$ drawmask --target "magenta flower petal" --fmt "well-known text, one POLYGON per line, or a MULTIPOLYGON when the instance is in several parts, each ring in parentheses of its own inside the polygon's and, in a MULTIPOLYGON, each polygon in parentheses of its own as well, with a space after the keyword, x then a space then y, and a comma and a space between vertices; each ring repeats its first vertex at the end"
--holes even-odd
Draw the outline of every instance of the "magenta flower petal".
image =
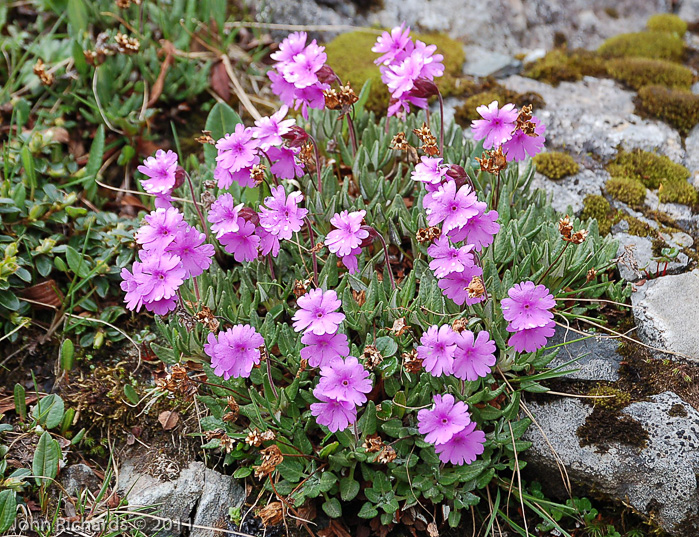
POLYGON ((467 405, 460 401, 455 402, 453 395, 448 394, 443 397, 439 395, 435 395, 433 399, 434 403, 431 409, 423 409, 418 412, 418 429, 421 434, 425 434, 425 441, 436 445, 446 443, 457 433, 463 430, 471 422, 467 405))
POLYGON ((517 352, 533 352, 547 345, 547 338, 553 336, 555 329, 555 323, 552 319, 546 325, 538 327, 516 330, 508 326, 507 329, 510 332, 516 332, 508 339, 508 344, 514 347, 517 352))
POLYGON ((554 298, 546 287, 542 285, 535 285, 531 280, 514 285, 508 292, 509 297, 501 300, 501 306, 505 320, 509 322, 509 326, 514 330, 519 330, 546 326, 553 317, 553 313, 549 311, 556 303, 554 298))
POLYGON ((481 302, 485 300, 485 294, 475 298, 468 297, 468 287, 474 277, 482 277, 482 269, 476 265, 464 268, 464 271, 451 273, 438 281, 438 286, 443 290, 443 294, 452 300, 458 305, 465 304, 469 306, 481 302))
POLYGON ((310 405, 311 413, 315 417, 318 424, 326 426, 332 433, 342 431, 356 422, 357 418, 356 406, 350 402, 334 400, 325 396, 321 393, 317 393, 317 387, 313 393, 321 402, 310 405))
POLYGON ((210 333, 204 346, 204 351, 211 359, 211 365, 216 375, 220 376, 227 380, 232 377, 237 378, 241 377, 246 378, 250 376, 253 366, 260 363, 260 348, 264 343, 264 339, 252 326, 239 324, 223 332, 219 332, 217 337, 210 333))
POLYGON ((436 377, 452 374, 454 357, 457 346, 458 335, 450 326, 446 324, 440 327, 433 325, 422 335, 417 351, 418 358, 422 359, 425 370, 432 375, 436 377))
POLYGON ((494 237, 500 229, 500 225, 496 222, 499 216, 495 210, 485 211, 487 207, 486 203, 482 202, 478 202, 473 206, 478 210, 478 214, 468 219, 466 223, 459 228, 453 229, 448 233, 453 242, 459 242, 463 241, 474 245, 475 250, 479 252, 484 248, 493 243, 494 237))
POLYGON ((342 257, 352 254, 354 250, 360 246, 363 240, 369 236, 369 231, 362 228, 362 221, 366 215, 366 211, 362 210, 353 212, 343 211, 334 215, 330 220, 331 224, 336 228, 328 233, 324 242, 330 252, 342 257))
POLYGON ((327 333, 319 336, 311 332, 307 332, 301 337, 301 342, 306 346, 302 348, 300 353, 302 358, 307 360, 311 367, 321 367, 328 364, 333 358, 340 357, 346 357, 349 353, 349 347, 348 340, 346 335, 338 332, 333 334, 327 333))
POLYGON ((215 250, 213 245, 206 243, 206 235, 195 228, 185 224, 185 227, 180 229, 177 234, 174 241, 167 247, 166 251, 174 254, 180 257, 182 265, 186 272, 186 277, 190 278, 198 276, 210 267, 215 250))
POLYGON ((433 259, 429 264, 430 269, 433 270, 436 277, 441 278, 453 272, 461 272, 474 265, 474 259, 472 254, 470 253, 473 249, 473 245, 466 245, 458 248, 450 244, 449 240, 446 236, 442 235, 431 244, 428 248, 428 253, 433 259))
POLYGON ((294 233, 300 231, 303 225, 303 220, 308 213, 307 210, 298 206, 303 200, 303 196, 301 192, 293 192, 287 196, 283 186, 280 185, 276 187, 272 187, 270 197, 265 198, 264 205, 260 207, 260 224, 265 230, 283 240, 287 240, 291 238, 294 233))
POLYGON ((511 139, 504 143, 502 147, 508 162, 514 160, 520 162, 525 160, 527 156, 534 157, 543 150, 544 144, 546 139, 544 135, 547 127, 539 121, 534 115, 531 120, 535 127, 534 131, 538 136, 530 136, 519 130, 515 131, 511 139))
POLYGON ((361 405, 367 401, 366 394, 372 390, 372 382, 367 371, 357 358, 350 356, 345 359, 338 357, 332 358, 327 365, 321 367, 319 382, 315 390, 329 398, 340 401, 348 401, 356 405, 361 405))
POLYGON ((238 219, 240 210, 243 208, 243 203, 236 205, 234 198, 230 193, 224 193, 217 198, 210 208, 206 219, 212 224, 211 229, 216 235, 217 239, 223 235, 230 232, 236 232, 239 230, 238 219))
POLYGON ((463 380, 474 381, 479 378, 486 377, 491 372, 491 368, 496 362, 496 358, 494 354, 496 350, 496 345, 490 338, 489 332, 485 331, 480 331, 474 340, 474 333, 468 330, 460 332, 455 353, 453 372, 454 376, 463 380))
POLYGON ((239 216, 238 223, 239 229, 235 232, 229 232, 222 235, 219 240, 224 247, 225 251, 233 255, 235 260, 239 262, 250 261, 257 259, 259 253, 258 249, 260 245, 260 237, 255 234, 255 225, 239 216))
POLYGON ((477 199, 476 195, 467 184, 457 190, 455 181, 449 181, 439 186, 438 190, 427 194, 423 200, 423 205, 425 209, 430 227, 443 222, 442 232, 447 233, 453 229, 463 227, 470 219, 478 214, 477 199))
POLYGON ((476 109, 483 119, 473 121, 471 128, 475 140, 485 140, 483 145, 484 149, 490 149, 501 145, 510 139, 515 128, 515 124, 518 114, 514 104, 508 103, 499 110, 497 101, 492 101, 488 106, 484 105, 480 106, 476 109))
POLYGON ((482 430, 475 430, 476 424, 472 422, 462 430, 457 433, 446 443, 435 445, 435 451, 438 455, 441 462, 459 465, 470 464, 476 460, 477 456, 484 452, 485 434, 482 430))
POLYGON ((149 157, 144 161, 143 165, 138 166, 137 170, 148 177, 140 182, 145 191, 152 194, 164 194, 169 193, 174 187, 176 183, 176 174, 178 159, 177 154, 169 150, 166 152, 160 149, 156 151, 155 157, 149 157))
POLYGON ((320 289, 313 289, 298 299, 297 304, 299 308, 293 317, 293 327, 295 331, 312 332, 317 335, 332 334, 336 332, 340 323, 344 320, 345 314, 335 311, 341 306, 341 302, 337 297, 335 290, 329 290, 324 292, 320 289))

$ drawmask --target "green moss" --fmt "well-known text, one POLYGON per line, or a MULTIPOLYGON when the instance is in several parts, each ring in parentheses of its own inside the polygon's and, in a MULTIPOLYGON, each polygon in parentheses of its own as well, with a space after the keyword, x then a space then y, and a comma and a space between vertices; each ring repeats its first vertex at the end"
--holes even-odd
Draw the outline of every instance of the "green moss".
POLYGON ((697 204, 698 198, 699 195, 694 187, 685 181, 666 181, 668 182, 663 182, 659 188, 659 198, 661 202, 678 203, 688 205, 693 205, 697 204))
POLYGON ((576 431, 581 447, 588 446, 595 446, 604 453, 611 444, 620 443, 635 447, 641 450, 645 448, 649 437, 648 433, 640 422, 633 418, 616 410, 608 409, 596 406, 594 411, 588 416, 584 424, 576 431))
POLYGON ((583 209, 580 216, 581 220, 595 219, 597 222, 600 235, 604 236, 610 233, 612 224, 612 220, 610 217, 611 207, 607 199, 600 195, 588 195, 584 200, 583 205, 583 209))
POLYGON ((594 405, 598 407, 618 410, 627 406, 631 403, 632 399, 629 393, 610 386, 601 385, 596 387, 589 391, 589 395, 598 397, 602 397, 599 399, 594 399, 594 405))
POLYGON ((676 15, 668 13, 652 15, 648 20, 646 26, 649 31, 660 32, 666 32, 675 34, 681 38, 686 33, 688 26, 686 22, 676 15))
MULTIPOLYGON (((374 44, 378 35, 374 32, 357 31, 340 35, 326 45, 327 62, 344 82, 349 82, 358 93, 368 79, 372 80, 371 93, 367 102, 367 108, 378 113, 386 110, 389 102, 389 91, 381 80, 379 68, 373 62, 378 56, 369 51, 374 44)), ((444 96, 456 94, 460 92, 461 71, 465 58, 462 44, 443 34, 414 34, 413 38, 437 46, 437 51, 444 56, 445 75, 435 81, 444 96)))
POLYGON ((571 156, 565 153, 559 152, 546 152, 538 155, 533 159, 536 166, 537 171, 549 178, 555 180, 561 179, 567 176, 576 174, 579 170, 579 166, 571 156))
POLYGON ((648 224, 632 216, 626 214, 620 211, 619 210, 614 219, 615 224, 622 220, 626 221, 629 225, 628 232, 629 234, 640 237, 649 237, 657 235, 657 231, 648 224))
POLYGON ((580 49, 571 51, 556 49, 546 54, 546 56, 527 66, 523 74, 528 77, 554 85, 558 85, 562 81, 578 81, 584 76, 604 77, 608 75, 604 59, 595 52, 580 49))
POLYGON ((657 189, 661 183, 680 181, 686 182, 690 175, 689 170, 683 166, 674 162, 665 156, 640 150, 620 151, 614 160, 607 165, 606 169, 613 177, 628 177, 639 180, 648 188, 657 189))
POLYGON ((640 32, 634 33, 621 34, 606 40, 598 49, 599 54, 607 58, 641 57, 655 59, 660 59, 681 62, 684 51, 684 44, 681 38, 671 33, 661 32, 640 32))
POLYGON ((655 85, 641 88, 638 93, 637 112, 642 115, 659 118, 675 128, 684 136, 699 122, 699 96, 695 95, 688 91, 667 88, 655 85))
POLYGON ((629 177, 615 177, 607 181, 605 188, 609 195, 616 199, 634 207, 642 204, 645 199, 646 191, 646 187, 639 180, 629 177))
POLYGON ((607 64, 609 75, 636 90, 649 85, 659 85, 671 88, 689 89, 692 83, 693 77, 692 71, 686 67, 666 60, 639 58, 611 59, 607 64))

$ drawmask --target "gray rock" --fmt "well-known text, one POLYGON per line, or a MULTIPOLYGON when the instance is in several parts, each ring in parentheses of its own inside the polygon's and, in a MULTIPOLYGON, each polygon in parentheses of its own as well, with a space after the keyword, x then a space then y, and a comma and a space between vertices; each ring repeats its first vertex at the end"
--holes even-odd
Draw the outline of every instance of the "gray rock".
MULTIPOLYGON (((648 281, 631 296, 634 314, 639 336, 647 344, 680 354, 686 359, 699 363, 699 268, 690 272, 673 276, 666 276, 648 281)), ((676 358, 673 354, 669 358, 676 358)))
MULTIPOLYGON (((683 163, 689 170, 691 174, 690 179, 695 188, 699 188, 699 126, 695 126, 689 133, 685 140, 686 157, 683 163)), ((699 82, 692 85, 692 91, 695 93, 699 93, 699 82)))
POLYGON ((465 47, 466 61, 463 67, 463 73, 469 75, 481 78, 491 76, 496 78, 500 78, 518 73, 522 67, 522 62, 507 54, 491 51, 479 46, 472 45, 465 47))
POLYGON ((597 170, 583 169, 578 174, 556 181, 550 180, 537 172, 532 182, 532 188, 538 188, 543 189, 551 200, 552 207, 561 214, 579 214, 583 208, 583 201, 587 195, 600 195, 605 182, 609 178, 609 174, 603 169, 597 170))
POLYGON ((227 517, 229 507, 235 507, 241 505, 245 497, 245 491, 232 477, 222 475, 208 468, 201 462, 191 462, 187 468, 181 470, 178 477, 170 481, 164 481, 145 473, 144 461, 140 458, 126 460, 120 467, 118 492, 127 499, 130 509, 141 506, 152 508, 152 514, 173 521, 172 527, 157 526, 157 522, 149 522, 149 528, 159 527, 161 537, 174 537, 185 534, 198 537, 214 537, 214 532, 208 529, 194 528, 190 531, 187 524, 212 527, 227 517))
POLYGON ((680 135, 667 125, 656 120, 645 120, 634 114, 634 92, 623 89, 614 80, 585 77, 582 81, 573 83, 563 82, 557 87, 519 76, 511 76, 502 81, 505 86, 517 92, 536 92, 542 96, 547 105, 535 113, 547 126, 546 137, 550 144, 581 155, 592 153, 605 160, 610 159, 615 155, 619 146, 629 150, 635 148, 662 153, 676 161, 681 161, 684 156, 680 135))
POLYGON ((681 204, 673 203, 660 203, 657 192, 648 190, 644 204, 651 209, 660 211, 674 220, 680 226, 689 231, 694 232, 699 232, 699 215, 695 214, 690 207, 681 204))
POLYGON ((87 489, 94 493, 98 492, 101 486, 102 482, 89 466, 81 463, 71 465, 62 470, 59 479, 61 485, 69 495, 76 497, 82 490, 87 489))
POLYGON ((576 399, 567 398, 545 403, 528 403, 541 429, 532 426, 524 436, 534 444, 526 453, 528 468, 544 481, 547 487, 560 487, 561 479, 556 463, 562 463, 573 483, 588 491, 593 490, 632 507, 641 513, 653 516, 664 529, 674 535, 686 537, 688 530, 698 530, 697 517, 699 498, 696 475, 699 471, 699 413, 671 391, 650 397, 649 401, 633 403, 621 411, 636 421, 648 434, 646 446, 635 446, 617 442, 605 442, 604 446, 589 445, 581 446, 576 431, 585 424, 593 409, 576 399))
POLYGON ((665 263, 658 263, 654 258, 651 237, 640 237, 626 233, 615 233, 614 237, 619 243, 618 256, 625 254, 617 264, 622 278, 631 282, 647 277, 646 272, 652 275, 661 274, 678 274, 689 265, 689 257, 681 251, 676 258, 665 266, 665 263), (634 261, 629 260, 627 253, 631 249, 634 261))
POLYGON ((577 369, 561 378, 573 380, 598 381, 615 381, 619 379, 618 372, 622 358, 616 351, 619 346, 618 340, 599 336, 591 333, 588 338, 578 341, 585 336, 557 325, 554 335, 549 341, 548 346, 567 343, 561 347, 557 356, 547 367, 553 368, 560 367, 572 360, 577 360, 573 363, 565 366, 564 370, 577 369))

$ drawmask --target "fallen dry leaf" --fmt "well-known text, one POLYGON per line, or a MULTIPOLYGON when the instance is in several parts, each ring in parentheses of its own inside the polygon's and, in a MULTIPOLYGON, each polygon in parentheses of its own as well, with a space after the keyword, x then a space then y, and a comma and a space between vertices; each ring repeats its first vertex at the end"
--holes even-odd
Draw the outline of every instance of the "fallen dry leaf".
MULTIPOLYGON (((14 395, 0 398, 0 414, 3 414, 9 411, 15 411, 14 395)), ((31 405, 37 401, 37 396, 35 395, 26 394, 25 400, 27 405, 31 405)))
POLYGON ((50 279, 32 286, 24 289, 20 296, 27 299, 40 304, 32 304, 32 306, 41 309, 53 309, 61 306, 63 302, 63 296, 54 280, 50 279))
POLYGON ((166 75, 170 65, 174 62, 175 48, 171 42, 166 40, 161 40, 162 49, 159 51, 159 55, 165 54, 165 57, 162 63, 160 72, 151 90, 150 98, 147 104, 148 108, 152 107, 158 100, 163 91, 166 75))
POLYGON ((226 71, 225 65, 219 61, 212 68, 210 74, 210 83, 212 90, 225 101, 229 100, 231 95, 230 86, 230 81, 226 71))
POLYGON ((164 411, 160 413, 158 419, 159 423, 160 423, 165 431, 168 431, 173 429, 178 425, 179 421, 179 416, 177 412, 173 411, 164 411))

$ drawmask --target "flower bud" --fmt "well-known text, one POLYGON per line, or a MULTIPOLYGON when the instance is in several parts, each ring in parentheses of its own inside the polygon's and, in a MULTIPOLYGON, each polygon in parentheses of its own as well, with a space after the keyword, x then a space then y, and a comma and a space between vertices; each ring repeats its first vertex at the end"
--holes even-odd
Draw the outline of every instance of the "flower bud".
POLYGON ((377 239, 379 235, 377 231, 371 226, 364 225, 360 228, 369 232, 369 234, 360 244, 360 248, 364 248, 370 245, 377 239))
POLYGON ((176 180, 173 189, 180 187, 184 182, 186 173, 183 167, 181 166, 177 166, 175 173, 175 178, 176 180))
POLYGON ((418 77, 413 83, 413 87, 408 94, 413 97, 420 98, 428 98, 439 94, 439 90, 434 82, 426 78, 422 77, 418 77))
POLYGON ((465 184, 469 183, 469 179, 467 174, 465 170, 461 165, 451 164, 446 174, 449 177, 454 180, 457 189, 458 189, 465 184))
POLYGON ((302 128, 298 126, 292 126, 288 132, 281 137, 287 142, 287 146, 291 148, 304 146, 309 137, 308 133, 302 128))
POLYGON ((259 225, 259 216, 257 212, 253 209, 249 207, 244 207, 239 211, 238 215, 247 221, 257 226, 259 225))
POLYGON ((331 84, 339 79, 333 69, 326 65, 324 65, 316 72, 316 76, 317 76, 320 83, 325 84, 331 84))

